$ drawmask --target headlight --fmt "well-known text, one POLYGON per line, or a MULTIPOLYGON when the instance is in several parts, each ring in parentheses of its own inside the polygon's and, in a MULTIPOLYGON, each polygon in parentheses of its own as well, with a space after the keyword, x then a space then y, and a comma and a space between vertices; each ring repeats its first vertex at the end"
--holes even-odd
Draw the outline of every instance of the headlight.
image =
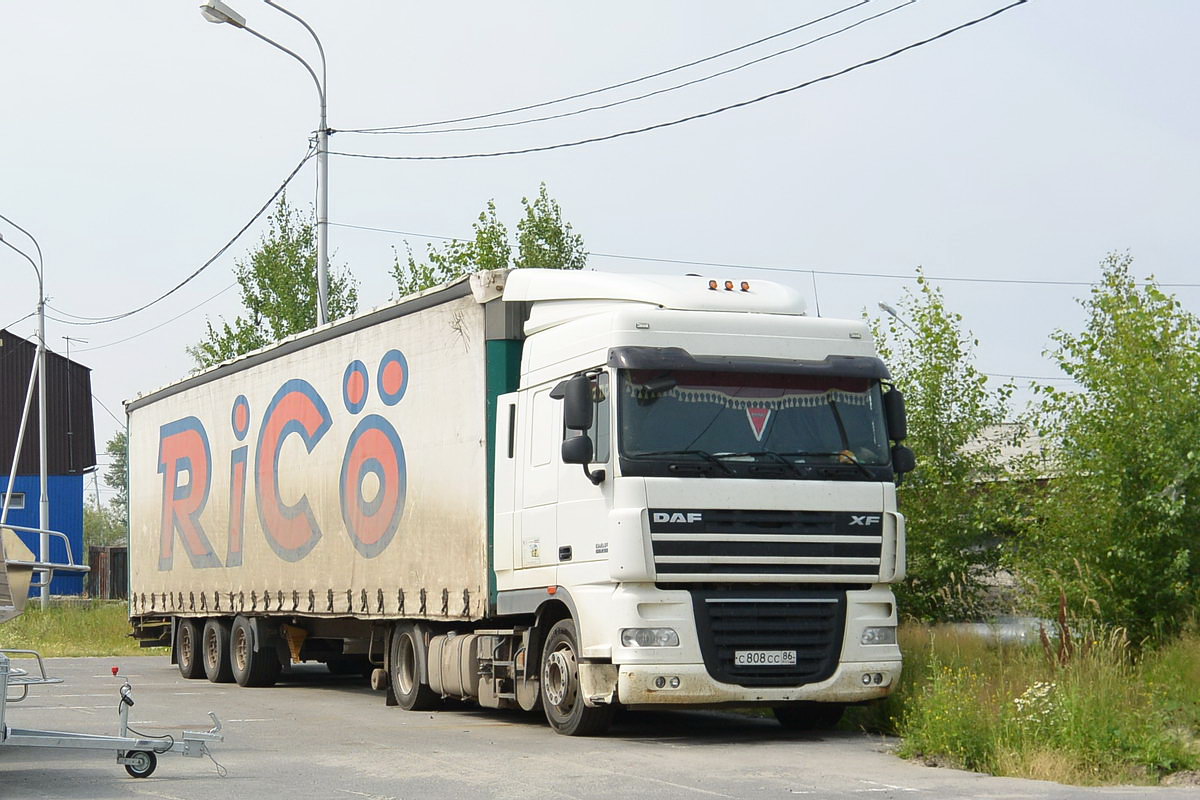
POLYGON ((896 644, 896 626, 882 626, 880 627, 868 627, 864 628, 861 638, 861 643, 865 645, 879 645, 896 644))
POLYGON ((627 628, 621 630, 620 640, 624 647, 671 647, 679 645, 679 638, 677 632, 670 628, 627 628))

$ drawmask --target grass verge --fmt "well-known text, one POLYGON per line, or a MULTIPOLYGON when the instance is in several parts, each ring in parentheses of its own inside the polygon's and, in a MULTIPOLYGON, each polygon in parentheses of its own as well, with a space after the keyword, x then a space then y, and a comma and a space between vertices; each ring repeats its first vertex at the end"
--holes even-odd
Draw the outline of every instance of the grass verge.
POLYGON ((53 605, 46 609, 28 608, 22 615, 0 627, 0 647, 11 649, 36 649, 45 657, 160 655, 168 652, 168 648, 141 648, 131 636, 126 603, 93 601, 59 606, 53 605))
POLYGON ((877 706, 852 710, 846 720, 857 727, 900 735, 902 756, 993 774, 1085 785, 1126 783, 1153 784, 1171 772, 1200 769, 1200 633, 1194 631, 1158 649, 1135 654, 1121 631, 1089 631, 1068 637, 1077 644, 1068 651, 1042 646, 992 645, 976 636, 935 627, 907 626, 900 631, 905 660, 904 679, 892 697, 877 706))

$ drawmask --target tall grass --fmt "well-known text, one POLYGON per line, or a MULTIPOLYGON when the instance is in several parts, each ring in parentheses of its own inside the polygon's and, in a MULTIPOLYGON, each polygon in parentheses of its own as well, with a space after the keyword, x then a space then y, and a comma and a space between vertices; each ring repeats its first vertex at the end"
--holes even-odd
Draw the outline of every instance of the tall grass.
POLYGON ((901 630, 906 669, 901 687, 886 703, 850 716, 853 725, 901 735, 900 755, 993 774, 1041 779, 1077 784, 1154 783, 1169 772, 1200 767, 1200 635, 1196 630, 1157 650, 1137 654, 1119 630, 1064 630, 1067 646, 991 645, 978 637, 946 628, 909 626, 901 630))
POLYGON ((0 648, 38 650, 45 657, 111 656, 146 655, 167 653, 166 648, 142 648, 129 635, 131 631, 125 603, 85 602, 59 606, 53 605, 46 609, 28 608, 22 615, 0 627, 0 648))

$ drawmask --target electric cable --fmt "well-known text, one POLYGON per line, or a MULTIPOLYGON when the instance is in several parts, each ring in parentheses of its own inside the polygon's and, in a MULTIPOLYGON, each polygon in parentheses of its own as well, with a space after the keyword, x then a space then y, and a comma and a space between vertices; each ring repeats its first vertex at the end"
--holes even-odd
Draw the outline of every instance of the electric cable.
POLYGON ((754 98, 669 121, 604 135, 550 145, 495 152, 440 155, 410 156, 359 153, 340 151, 329 151, 330 155, 352 158, 399 161, 436 161, 487 158, 536 153, 603 142, 675 126, 742 108, 818 84, 885 61, 991 19, 1029 1, 1016 0, 1011 3, 985 15, 965 22, 927 38, 909 44, 883 55, 872 58, 810 80, 754 98))
MULTIPOLYGON (((587 256, 592 257, 730 269, 793 273, 809 273, 823 276, 890 279, 905 281, 916 280, 916 275, 890 273, 816 269, 807 267, 786 267, 631 255, 588 251, 587 256)), ((924 275, 927 280, 938 282, 953 282, 991 284, 1092 287, 1096 285, 1097 281, 1085 281, 1051 280, 924 275)), ((468 239, 371 226, 366 226, 334 222, 329 222, 329 226, 443 241, 468 241, 468 239)), ((1152 285, 1165 288, 1200 288, 1200 283, 1172 282, 1141 282, 1134 282, 1140 286, 1152 285)))
POLYGON ((161 328, 200 308, 236 286, 236 282, 228 285, 215 294, 188 309, 165 321, 140 332, 112 342, 85 348, 78 348, 76 352, 88 352, 103 349, 127 342, 145 335, 161 328))
POLYGON ((456 128, 437 128, 422 130, 406 130, 374 131, 373 134, 408 135, 425 135, 486 130, 518 126, 565 118, 599 110, 604 110, 656 96, 705 82, 798 50, 841 34, 866 23, 883 17, 914 4, 918 0, 906 0, 899 5, 865 18, 841 28, 793 46, 705 76, 632 97, 561 113, 528 119, 456 128))
MULTIPOLYGON (((66 324, 80 326, 108 324, 131 316, 145 310, 167 298, 196 278, 210 266, 241 238, 245 233, 270 207, 296 176, 307 161, 315 155, 315 149, 310 147, 304 156, 270 197, 238 232, 229 240, 211 257, 189 275, 173 287, 153 300, 129 311, 104 317, 90 317, 72 314, 57 308, 53 308, 59 314, 80 321, 66 324)), ((86 350, 100 349, 93 347, 86 350)))
POLYGON ((855 3, 839 10, 813 20, 715 54, 644 76, 551 100, 499 111, 464 117, 398 126, 389 126, 353 129, 338 129, 338 133, 353 133, 364 134, 393 132, 411 129, 468 122, 516 113, 557 104, 601 93, 646 81, 717 59, 789 34, 840 15, 867 4, 873 0, 860 0, 855 3))

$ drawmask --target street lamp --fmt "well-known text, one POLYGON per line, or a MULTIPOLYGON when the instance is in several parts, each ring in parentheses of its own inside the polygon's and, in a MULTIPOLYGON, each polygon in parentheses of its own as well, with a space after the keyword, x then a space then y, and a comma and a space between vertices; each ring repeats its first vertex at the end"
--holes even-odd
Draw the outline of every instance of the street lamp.
POLYGON ((270 0, 263 0, 266 4, 299 22, 310 34, 316 43, 320 55, 322 72, 319 78, 309 63, 296 53, 247 26, 244 17, 220 0, 206 0, 200 7, 202 15, 209 22, 227 24, 246 31, 275 48, 293 57, 303 65, 316 84, 320 103, 320 119, 317 131, 317 164, 318 168, 317 229, 318 325, 328 323, 328 136, 326 88, 327 82, 326 63, 323 47, 314 30, 299 16, 270 0))
MULTIPOLYGON (((39 427, 39 558, 42 563, 50 563, 50 505, 48 489, 47 435, 46 388, 47 379, 45 333, 44 263, 40 246, 35 237, 23 228, 1 214, 0 218, 11 225, 31 240, 39 258, 36 264, 30 256, 7 241, 0 234, 0 243, 22 256, 33 266, 38 279, 38 336, 34 371, 37 375, 39 427)), ((6 517, 18 460, 20 455, 33 385, 31 380, 27 395, 11 473, 0 517, 0 522, 6 517)), ((46 609, 49 599, 49 573, 43 572, 39 594, 41 607, 46 609)))
POLYGON ((907 328, 914 334, 920 336, 919 332, 898 313, 893 307, 888 304, 880 301, 877 306, 883 311, 895 319, 907 328))

